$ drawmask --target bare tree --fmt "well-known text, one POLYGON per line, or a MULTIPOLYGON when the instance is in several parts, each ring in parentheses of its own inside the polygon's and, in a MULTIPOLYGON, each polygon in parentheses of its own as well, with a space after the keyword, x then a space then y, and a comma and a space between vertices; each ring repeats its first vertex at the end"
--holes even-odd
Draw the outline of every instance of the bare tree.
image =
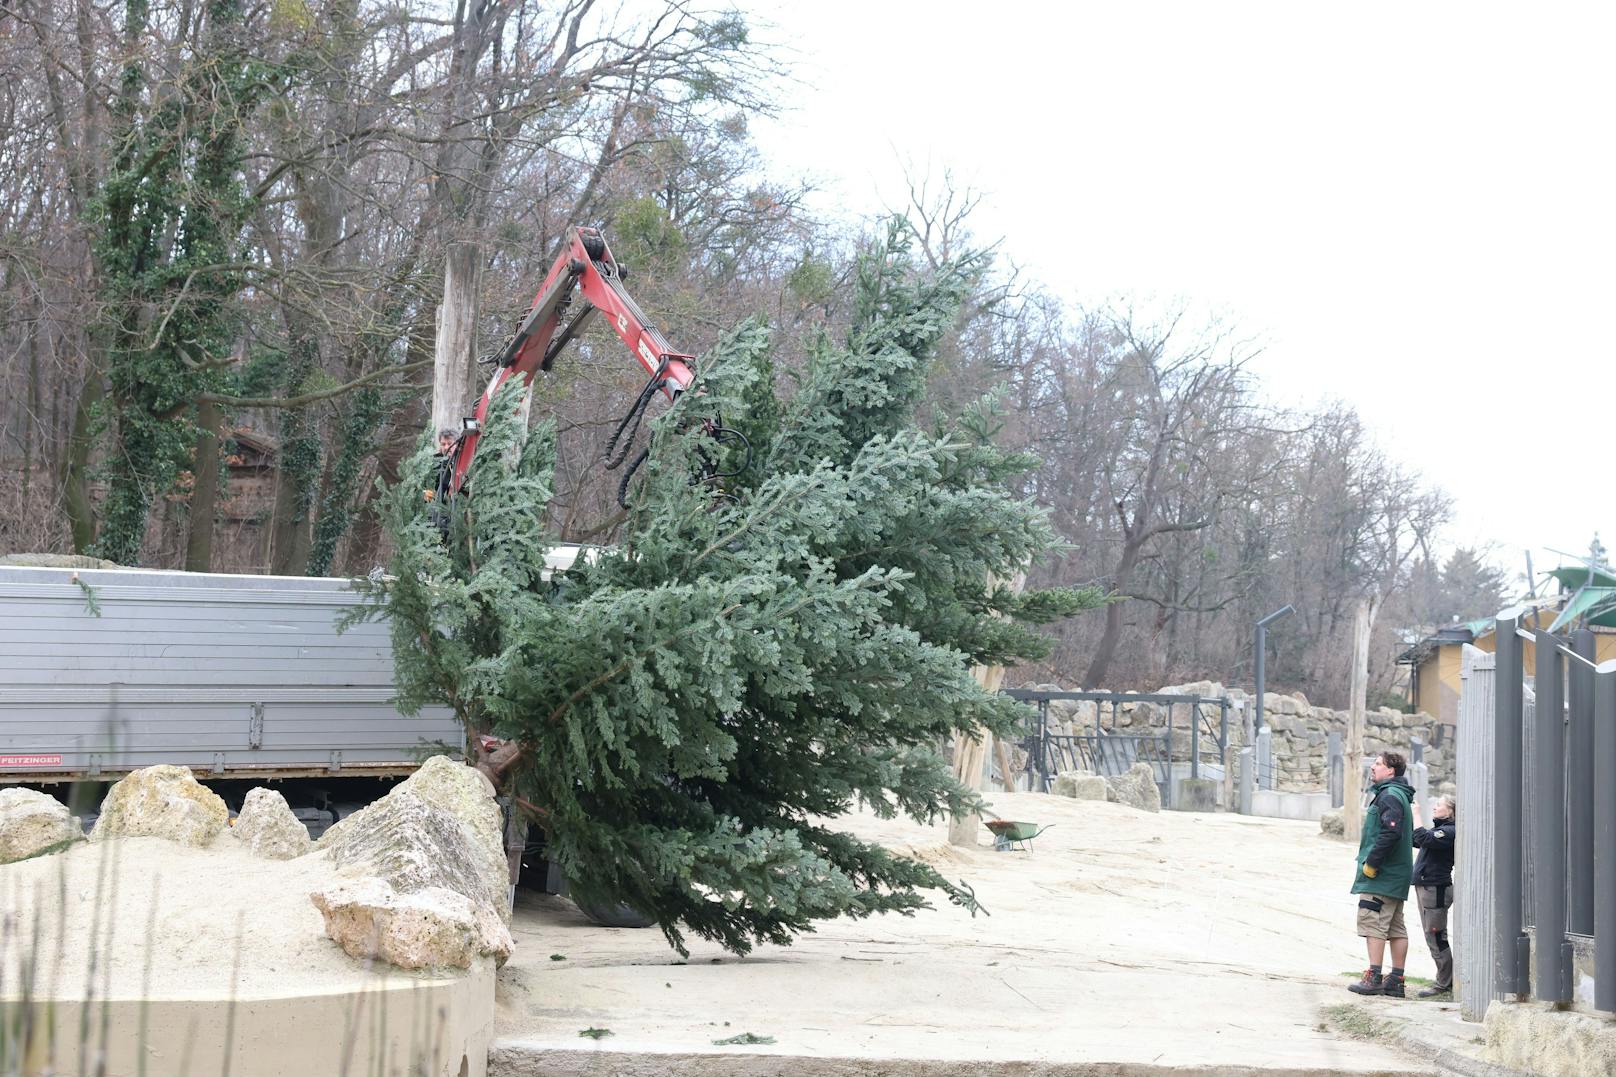
MULTIPOLYGON (((1157 539, 1172 534, 1198 531, 1211 525, 1227 477, 1209 467, 1212 447, 1245 420, 1251 402, 1241 367, 1246 358, 1240 344, 1215 336, 1178 348, 1176 319, 1158 329, 1140 329, 1129 314, 1114 319, 1118 350, 1100 392, 1112 402, 1103 420, 1114 428, 1116 454, 1100 463, 1100 485, 1117 518, 1120 546, 1107 580, 1118 595, 1128 595, 1141 558, 1157 539), (1193 487, 1212 492, 1209 504, 1181 496, 1193 487)), ((1115 602, 1107 609, 1105 628, 1081 682, 1086 689, 1103 683, 1121 637, 1125 604, 1115 602)))

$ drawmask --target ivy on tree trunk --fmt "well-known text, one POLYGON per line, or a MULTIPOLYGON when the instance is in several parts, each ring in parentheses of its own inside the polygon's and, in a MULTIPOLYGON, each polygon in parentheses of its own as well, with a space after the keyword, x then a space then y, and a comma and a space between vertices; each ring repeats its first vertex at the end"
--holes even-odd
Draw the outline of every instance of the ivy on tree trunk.
POLYGON ((242 282, 236 265, 241 225, 249 207, 240 177, 243 119, 263 88, 245 47, 240 0, 210 0, 195 53, 181 75, 178 92, 166 93, 150 83, 141 60, 149 31, 147 0, 128 0, 125 9, 126 60, 114 110, 117 151, 91 212, 97 258, 105 277, 108 394, 103 408, 114 439, 107 468, 108 492, 96 546, 100 555, 125 564, 137 564, 151 505, 171 490, 181 470, 189 466, 198 433, 196 410, 200 394, 220 389, 237 319, 231 303, 242 282))

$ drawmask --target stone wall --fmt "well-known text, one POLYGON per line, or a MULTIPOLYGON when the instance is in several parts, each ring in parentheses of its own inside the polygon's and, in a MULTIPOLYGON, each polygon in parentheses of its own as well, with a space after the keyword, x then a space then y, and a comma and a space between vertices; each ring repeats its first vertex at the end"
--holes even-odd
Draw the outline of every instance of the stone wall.
MULTIPOLYGON (((1327 789, 1327 741, 1329 732, 1347 733, 1348 712, 1312 706, 1305 697, 1265 693, 1265 717, 1273 735, 1274 788, 1281 791, 1312 792, 1327 789)), ((1427 714, 1405 714, 1385 707, 1366 713, 1365 754, 1393 750, 1409 756, 1411 739, 1418 737, 1426 746, 1424 754, 1433 789, 1453 779, 1455 753, 1452 738, 1437 748, 1431 742, 1439 719, 1427 714)), ((1112 704, 1073 700, 1054 700, 1049 705, 1051 731, 1059 733, 1089 732, 1094 729, 1096 705, 1101 708, 1101 727, 1123 733, 1164 732, 1167 724, 1167 706, 1143 702, 1119 703, 1113 722, 1112 704)), ((1245 719, 1255 704, 1247 691, 1204 681, 1161 688, 1155 693, 1216 698, 1227 695, 1234 705, 1229 712, 1231 760, 1244 744, 1245 719)), ((1174 760, 1189 760, 1188 706, 1174 706, 1174 760)), ((1203 736, 1202 760, 1215 762, 1214 744, 1203 736)), ((1055 685, 1025 685, 1038 690, 1071 691, 1055 685)), ((1204 712, 1215 721, 1217 711, 1204 712)))

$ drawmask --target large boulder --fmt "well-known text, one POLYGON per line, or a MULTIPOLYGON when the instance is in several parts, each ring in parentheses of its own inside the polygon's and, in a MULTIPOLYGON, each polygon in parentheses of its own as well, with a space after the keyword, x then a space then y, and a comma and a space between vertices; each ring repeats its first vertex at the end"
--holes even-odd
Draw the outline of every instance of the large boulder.
POLYGON ((443 885, 477 901, 485 901, 509 919, 508 899, 512 871, 504 850, 504 821, 491 783, 479 770, 437 754, 385 796, 330 827, 317 843, 348 874, 364 873, 364 864, 373 864, 373 872, 404 891, 443 885), (438 855, 423 858, 413 854, 440 845, 438 855), (441 867, 453 867, 446 882, 441 867))
POLYGON ((1337 838, 1344 838, 1345 833, 1344 812, 1342 808, 1328 809, 1320 815, 1320 821, 1321 833, 1325 836, 1337 838))
POLYGON ((319 842, 348 882, 310 896, 326 917, 327 934, 351 953, 358 950, 409 967, 426 967, 403 961, 466 967, 478 955, 508 956, 512 945, 507 931, 509 874, 503 848, 501 816, 491 784, 477 770, 440 756, 428 761, 417 773, 377 801, 332 827, 319 842), (446 901, 444 892, 458 895, 460 902, 446 901))
POLYGON ((1076 797, 1075 787, 1077 780, 1089 776, 1086 771, 1069 771, 1059 773, 1052 779, 1050 791, 1052 795, 1071 797, 1076 797))
POLYGON ((324 916, 327 934, 352 957, 385 961, 405 969, 454 967, 469 968, 478 957, 491 957, 502 965, 515 947, 508 929, 494 910, 453 890, 435 886, 402 893, 381 879, 373 877, 346 882, 311 895, 312 901, 324 916))
POLYGON ((282 860, 295 858, 309 852, 311 845, 308 830, 297 818, 279 792, 260 787, 250 790, 232 829, 235 838, 253 854, 268 859, 282 860))
POLYGON ((8 788, 0 791, 0 863, 8 863, 63 849, 84 837, 81 824, 60 801, 44 793, 24 788, 8 788))
MULTIPOLYGON (((445 756, 430 757, 416 772, 381 799, 329 827, 316 844, 318 848, 330 851, 339 864, 358 859, 364 850, 351 847, 357 832, 397 825, 397 819, 387 823, 383 817, 397 814, 393 800, 411 797, 457 822, 461 859, 467 862, 468 872, 478 880, 480 888, 467 896, 489 900, 497 908, 505 912, 509 883, 509 866, 504 848, 503 819, 492 784, 480 771, 445 756)), ((434 884, 423 879, 418 885, 394 879, 394 883, 408 890, 434 884)), ((374 843, 360 842, 367 849, 374 843)))
POLYGON ((1102 776, 1084 774, 1074 778, 1070 795, 1073 799, 1086 800, 1105 801, 1109 799, 1109 785, 1102 776))
POLYGON ((159 765, 134 771, 113 785, 103 801, 91 839, 99 841, 110 837, 129 836, 159 837, 198 847, 210 845, 228 826, 229 814, 224 800, 196 781, 187 766, 159 765))
POLYGON ((1156 784, 1152 767, 1147 763, 1136 763, 1122 775, 1107 776, 1106 780, 1117 802, 1145 811, 1157 812, 1161 810, 1160 791, 1156 784))

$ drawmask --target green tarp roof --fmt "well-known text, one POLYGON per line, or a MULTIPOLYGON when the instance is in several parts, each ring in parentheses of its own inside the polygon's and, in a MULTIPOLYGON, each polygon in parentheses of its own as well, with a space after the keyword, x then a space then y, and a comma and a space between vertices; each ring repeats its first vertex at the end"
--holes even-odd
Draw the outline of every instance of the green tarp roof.
POLYGON ((1567 590, 1574 590, 1590 584, 1596 587, 1616 587, 1616 574, 1607 568, 1591 568, 1585 565, 1565 566, 1550 570, 1547 574, 1556 579, 1567 590))
MULTIPOLYGON (((1616 627, 1616 585, 1606 586, 1586 586, 1573 595, 1550 627, 1549 632, 1558 632, 1564 626, 1584 617, 1589 625, 1616 627)), ((1596 577, 1603 577, 1605 573, 1595 573, 1596 577)), ((1585 574, 1587 570, 1573 570, 1585 574)))

